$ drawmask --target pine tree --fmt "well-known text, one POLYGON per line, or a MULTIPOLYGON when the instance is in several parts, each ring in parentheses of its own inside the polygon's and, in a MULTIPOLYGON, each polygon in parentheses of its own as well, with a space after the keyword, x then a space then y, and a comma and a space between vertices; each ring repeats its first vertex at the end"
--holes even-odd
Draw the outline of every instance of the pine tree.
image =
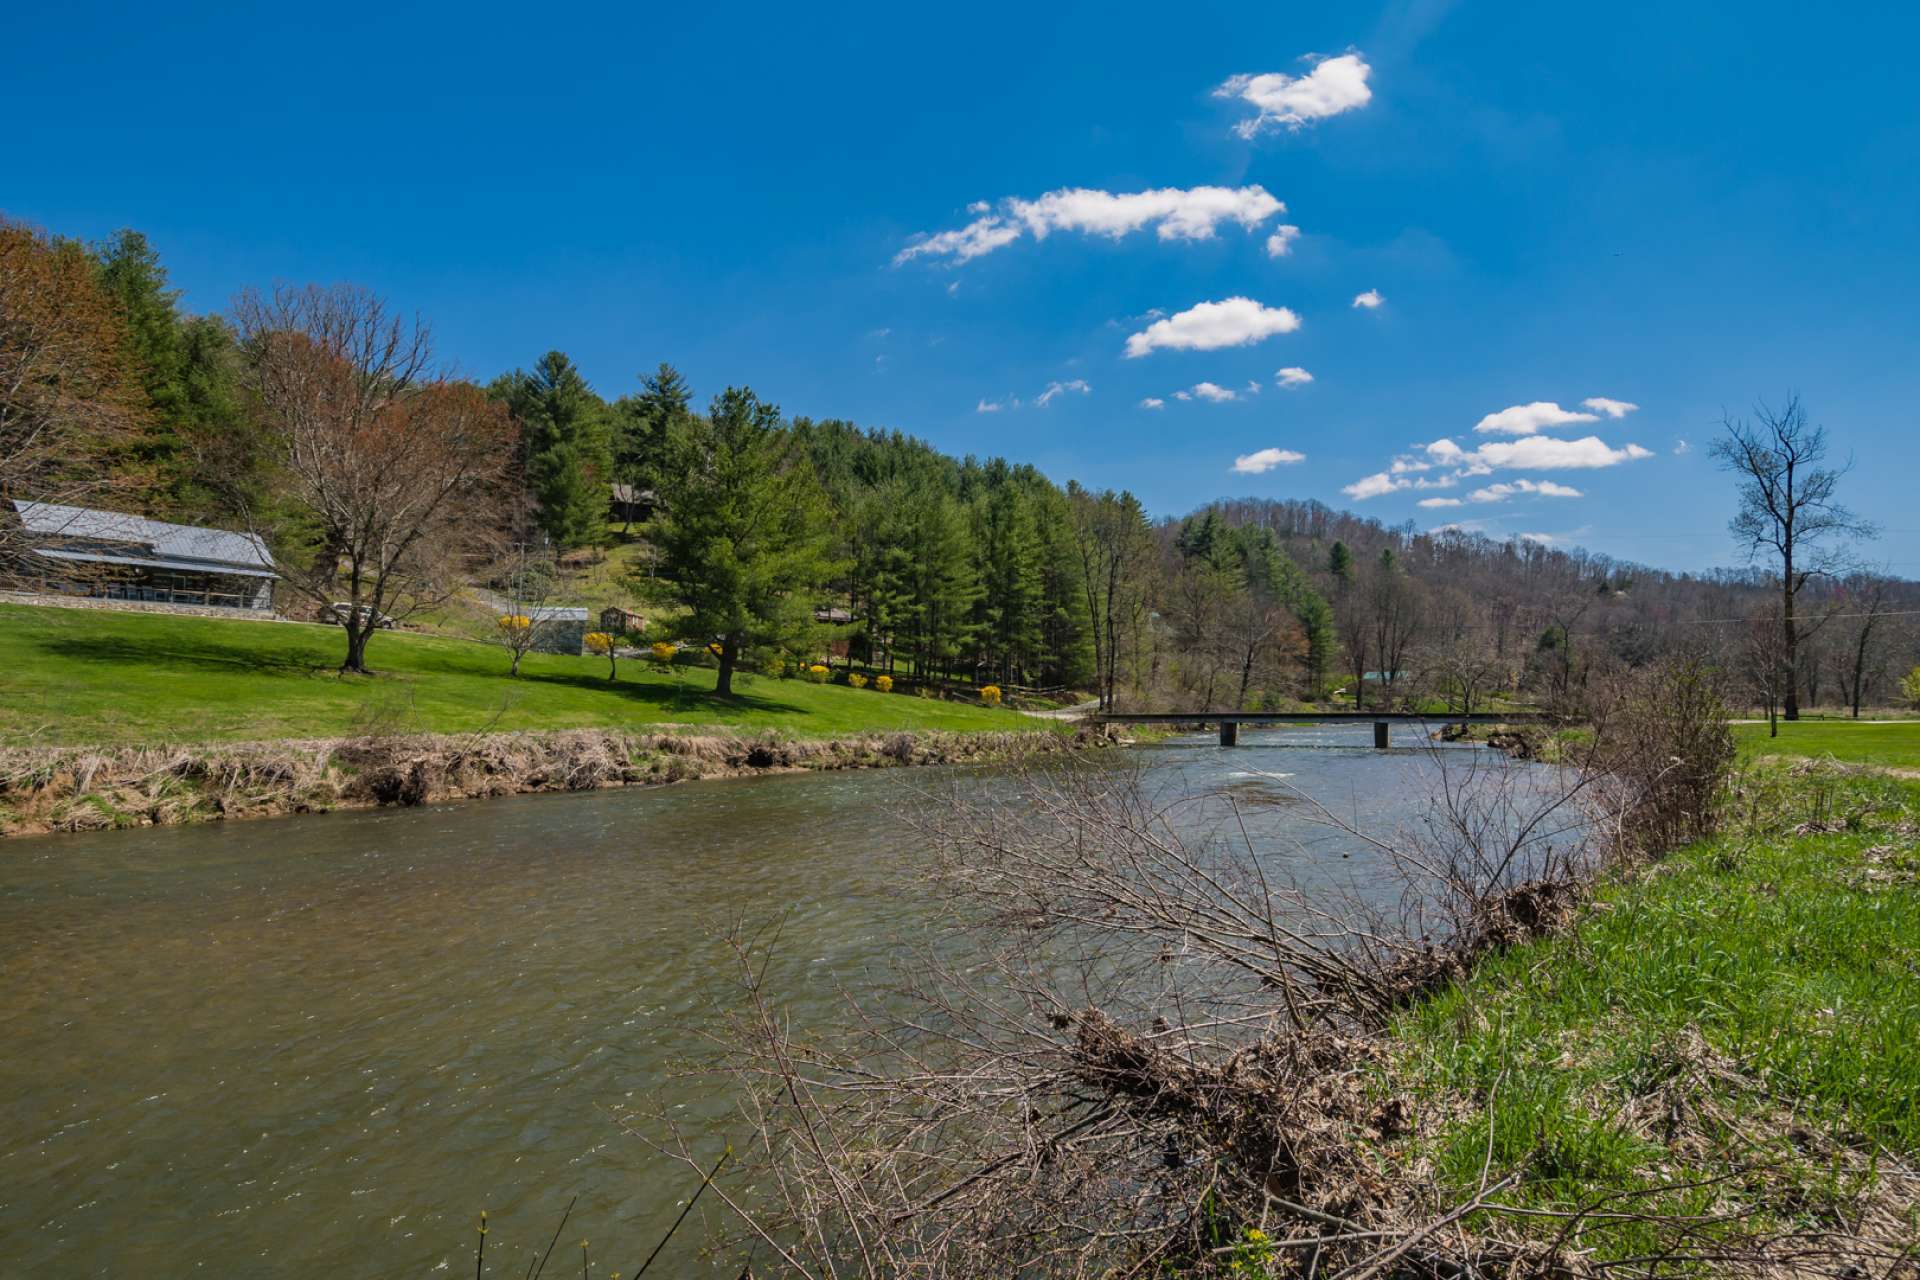
POLYGON ((612 466, 606 408, 565 354, 550 350, 530 372, 520 370, 497 381, 489 391, 505 400, 521 427, 523 466, 528 489, 538 507, 537 522, 560 552, 605 541, 612 466))
POLYGON ((731 696, 733 674, 746 651, 756 646, 792 644, 809 626, 816 594, 835 569, 829 552, 829 509, 810 462, 781 425, 779 410, 743 388, 730 388, 714 398, 707 416, 690 418, 672 450, 664 479, 664 511, 650 533, 660 557, 659 577, 646 588, 687 610, 675 624, 684 638, 720 645, 717 694, 731 696))
POLYGON ((612 407, 612 480, 640 491, 652 491, 657 495, 662 484, 662 470, 671 448, 671 442, 690 417, 691 391, 685 379, 669 364, 663 361, 653 375, 643 377, 641 393, 621 397, 612 407))

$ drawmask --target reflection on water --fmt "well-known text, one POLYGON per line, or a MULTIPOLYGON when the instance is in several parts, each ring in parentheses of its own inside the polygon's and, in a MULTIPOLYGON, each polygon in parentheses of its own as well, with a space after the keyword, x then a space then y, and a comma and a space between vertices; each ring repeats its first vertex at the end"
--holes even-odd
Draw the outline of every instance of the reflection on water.
MULTIPOLYGON (((450 807, 4 842, 0 859, 0 1272, 9 1275, 412 1275, 471 1266, 474 1215, 490 1210, 489 1254, 508 1272, 545 1244, 570 1196, 580 1195, 568 1238, 584 1235, 625 1275, 670 1221, 690 1179, 617 1130, 608 1112, 658 1089, 674 1061, 701 1053, 705 1012, 726 989, 725 962, 710 927, 734 915, 786 919, 782 959, 797 1021, 829 1016, 838 984, 884 975, 893 939, 915 923, 916 839, 899 819, 955 780, 960 791, 1015 785, 991 771, 956 774, 925 770, 712 782, 661 790, 525 797, 450 807)), ((1328 882, 1365 884, 1381 871, 1361 846, 1303 826, 1287 785, 1362 823, 1389 826, 1408 815, 1433 764, 1418 752, 1373 753, 1366 725, 1248 735, 1234 751, 1187 743, 1132 752, 1148 787, 1168 797, 1231 789, 1262 846, 1328 882)), ((727 1102, 672 1085, 681 1117, 729 1137, 727 1102)))

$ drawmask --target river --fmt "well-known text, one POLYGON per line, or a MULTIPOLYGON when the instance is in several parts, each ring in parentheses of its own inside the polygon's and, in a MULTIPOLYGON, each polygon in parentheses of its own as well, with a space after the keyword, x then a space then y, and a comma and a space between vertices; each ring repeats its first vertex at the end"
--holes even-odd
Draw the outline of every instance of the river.
MULTIPOLYGON (((1017 786, 1000 771, 923 769, 774 777, 291 819, 4 841, 0 855, 0 1274, 47 1276, 388 1276, 471 1270, 475 1215, 490 1210, 489 1275, 520 1275, 577 1194, 565 1249, 593 1240, 596 1272, 630 1274, 671 1219, 692 1181, 618 1128, 611 1112, 665 1089, 691 1122, 730 1138, 725 1101, 666 1080, 671 1064, 706 1049, 700 1034, 726 971, 712 928, 727 918, 786 919, 781 959, 796 1021, 833 1016, 837 984, 879 975, 918 911, 919 841, 901 818, 949 793, 1017 786)), ((1189 740, 1126 753, 1150 790, 1168 797, 1230 790, 1276 802, 1246 806, 1261 842, 1304 840, 1317 875, 1366 885, 1382 870, 1362 845, 1306 826, 1279 779, 1346 815, 1381 828, 1414 815, 1434 763, 1421 751, 1373 752, 1365 725, 1250 735, 1233 751, 1189 740)), ((663 1264, 667 1274, 692 1267, 692 1233, 663 1264)))

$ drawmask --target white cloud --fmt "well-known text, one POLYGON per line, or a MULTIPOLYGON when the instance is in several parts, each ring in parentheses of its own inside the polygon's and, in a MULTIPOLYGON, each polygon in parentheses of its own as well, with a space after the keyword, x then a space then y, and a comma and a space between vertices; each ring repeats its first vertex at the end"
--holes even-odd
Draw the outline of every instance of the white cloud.
POLYGON ((1296 464, 1305 460, 1305 455, 1294 451, 1271 447, 1236 457, 1232 469, 1234 473, 1249 474, 1262 474, 1278 466, 1296 464))
POLYGON ((1275 228, 1266 241, 1266 251, 1271 258, 1285 257, 1291 255, 1293 243, 1299 238, 1301 232, 1299 226, 1284 224, 1275 228))
POLYGON ((1249 380, 1245 387, 1245 394, 1252 395, 1259 395, 1264 390, 1258 380, 1249 380))
POLYGON ((1267 128, 1282 127, 1295 130, 1312 121, 1328 118, 1365 105, 1373 96, 1367 82, 1371 69, 1359 54, 1345 54, 1320 60, 1307 75, 1295 77, 1280 73, 1234 76, 1215 89, 1215 97, 1239 98, 1256 107, 1256 115, 1235 125, 1235 133, 1251 139, 1267 128))
MULTIPOLYGON (((982 397, 976 407, 976 413, 982 414, 1000 412, 1009 407, 1009 402, 1003 401, 997 401, 989 402, 982 397)), ((1017 405, 1019 401, 1015 400, 1011 404, 1017 405)))
POLYGON ((1416 505, 1422 508, 1449 508, 1461 506, 1462 502, 1459 498, 1444 497, 1434 497, 1420 500, 1416 505))
POLYGON ((1573 440, 1542 436, 1535 436, 1509 442, 1491 442, 1481 446, 1471 456, 1490 467, 1517 470, 1597 469, 1654 456, 1651 452, 1635 443, 1615 449, 1594 435, 1573 440))
POLYGON ((1143 408, 1156 410, 1164 407, 1164 400, 1156 397, 1148 397, 1143 399, 1139 402, 1139 406, 1143 408))
POLYGON ((1070 392, 1082 394, 1090 393, 1090 384, 1082 379, 1073 379, 1064 382, 1060 381, 1051 382, 1044 391, 1035 398, 1034 403, 1037 407, 1044 407, 1061 394, 1070 392))
POLYGON ((1375 309, 1384 304, 1384 297, 1375 289, 1370 289, 1355 296, 1351 304, 1352 308, 1369 309, 1375 309))
POLYGON ((1301 323, 1297 314, 1285 307, 1271 308, 1242 295, 1215 302, 1203 302, 1187 310, 1155 321, 1145 329, 1128 337, 1124 351, 1129 358, 1144 356, 1155 349, 1210 350, 1251 344, 1271 336, 1297 330, 1301 323))
POLYGON ((960 263, 987 254, 1027 235, 1042 240, 1054 231, 1072 231, 1118 239, 1152 225, 1161 241, 1212 239, 1221 223, 1236 223, 1248 231, 1285 212, 1285 205, 1258 184, 1237 188, 1210 186, 1159 189, 1132 193, 1114 193, 1098 189, 1066 188, 1029 200, 1013 197, 1001 201, 996 212, 982 202, 968 207, 977 217, 962 228, 931 234, 901 249, 894 257, 895 266, 920 256, 946 257, 960 263))
POLYGON ((1612 419, 1619 419, 1640 408, 1635 403, 1604 397, 1588 397, 1581 402, 1583 406, 1612 419))
POLYGON ((1524 532, 1518 535, 1522 541, 1543 545, 1551 545, 1558 540, 1555 535, 1542 532, 1524 532))
POLYGON ((1566 410, 1554 402, 1537 401, 1511 407, 1485 415, 1474 427, 1475 432, 1531 436, 1546 427, 1599 421, 1595 414, 1566 410))
POLYGON ((1678 439, 1672 450, 1673 454, 1677 456, 1683 456, 1691 452, 1691 447, 1688 441, 1683 438, 1678 439))
POLYGON ((1276 373, 1276 384, 1284 388, 1292 389, 1314 382, 1314 376, 1304 368, 1294 366, 1280 368, 1276 373))
POLYGON ((1185 399, 1190 397, 1202 399, 1215 403, 1229 402, 1238 399, 1238 393, 1231 389, 1220 386, 1210 381, 1202 381, 1190 388, 1188 392, 1176 393, 1179 398, 1185 399))
POLYGON ((1476 503, 1502 502, 1513 496, 1523 494, 1540 496, 1574 498, 1584 496, 1579 490, 1550 481, 1534 481, 1522 478, 1511 482, 1501 482, 1478 489, 1469 494, 1469 500, 1476 503))
POLYGON ((1394 478, 1386 472, 1379 472, 1343 487, 1342 492, 1349 497, 1358 500, 1364 500, 1389 493, 1409 486, 1411 482, 1394 478))

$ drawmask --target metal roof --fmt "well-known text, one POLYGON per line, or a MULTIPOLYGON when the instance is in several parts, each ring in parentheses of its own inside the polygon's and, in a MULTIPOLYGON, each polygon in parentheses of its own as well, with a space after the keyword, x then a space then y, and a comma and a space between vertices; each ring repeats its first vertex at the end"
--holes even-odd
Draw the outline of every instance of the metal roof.
POLYGON ((589 610, 584 607, 537 607, 529 610, 527 615, 531 622, 566 621, 587 621, 589 616, 589 610))
POLYGON ((247 568, 221 562, 176 560, 154 557, 123 556, 58 549, 35 548, 35 553, 43 557, 71 562, 112 564, 176 570, 210 575, 275 579, 276 574, 270 570, 247 568))
MULTIPOLYGON (((158 521, 132 515, 53 504, 17 500, 13 503, 26 533, 47 537, 60 537, 135 544, 151 554, 126 563, 155 563, 154 556, 174 561, 215 562, 220 568, 205 563, 169 565, 204 572, 239 572, 226 566, 243 566, 271 573, 271 558, 263 541, 252 535, 158 521)), ((118 562, 107 557, 95 556, 108 562, 118 562)))

